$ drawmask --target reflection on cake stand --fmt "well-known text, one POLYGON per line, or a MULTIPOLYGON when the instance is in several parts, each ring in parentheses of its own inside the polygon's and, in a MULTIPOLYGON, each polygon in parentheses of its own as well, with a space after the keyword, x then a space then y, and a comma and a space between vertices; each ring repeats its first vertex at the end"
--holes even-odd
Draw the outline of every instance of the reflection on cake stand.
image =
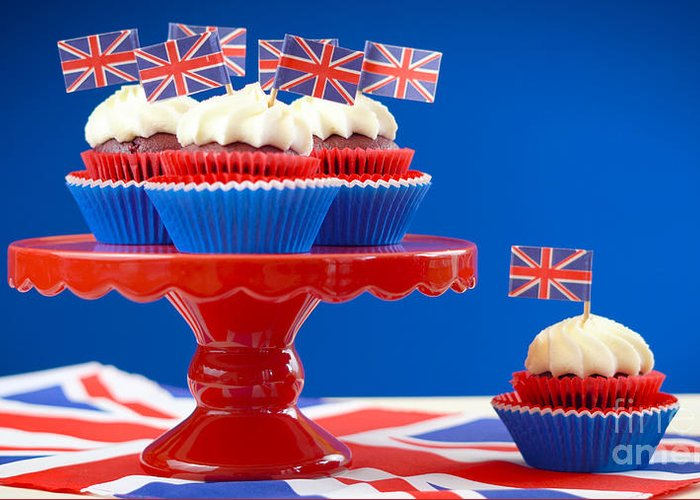
POLYGON ((170 246, 129 246, 100 244, 90 235, 73 235, 22 240, 11 244, 8 251, 9 283, 23 293, 33 288, 50 297, 67 289, 83 299, 97 299, 114 290, 133 301, 146 302, 167 298, 192 328, 198 345, 189 369, 188 382, 198 407, 188 418, 149 445, 142 453, 142 465, 151 474, 199 480, 273 479, 316 477, 342 471, 351 460, 348 448, 301 413, 295 404, 303 386, 303 369, 293 344, 297 331, 320 301, 340 303, 367 292, 383 300, 398 300, 417 290, 426 295, 437 296, 449 289, 462 293, 476 284, 476 246, 465 240, 408 234, 399 246, 358 248, 316 247, 308 254, 270 255, 212 255, 182 254, 170 246))

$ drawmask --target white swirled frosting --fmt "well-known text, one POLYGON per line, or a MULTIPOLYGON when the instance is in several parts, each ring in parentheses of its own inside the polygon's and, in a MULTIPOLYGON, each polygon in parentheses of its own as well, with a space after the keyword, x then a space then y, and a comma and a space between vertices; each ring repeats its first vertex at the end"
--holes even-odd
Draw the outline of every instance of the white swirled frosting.
POLYGON ((644 339, 636 332, 610 319, 591 314, 587 321, 583 322, 583 316, 569 318, 546 328, 538 334, 530 345, 525 363, 526 369, 535 375, 550 372, 554 377, 570 374, 582 377, 597 375, 611 377, 618 373, 633 375, 649 373, 654 365, 654 356, 644 339))
POLYGON ((259 148, 263 146, 272 146, 282 150, 292 150, 303 155, 308 155, 312 149, 312 136, 308 123, 287 105, 278 101, 272 106, 268 108, 268 97, 257 82, 231 94, 212 97, 199 103, 182 117, 177 130, 177 137, 182 146, 216 143, 224 145, 240 142, 259 148))
POLYGON ((301 114, 311 127, 313 135, 325 140, 332 135, 338 135, 348 139, 352 134, 360 134, 375 140, 379 135, 391 140, 395 140, 398 127, 397 122, 386 106, 359 93, 353 106, 351 106, 311 97, 304 97, 292 102, 291 107, 301 114))
POLYGON ((163 133, 176 134, 178 123, 183 114, 197 103, 194 99, 187 97, 181 97, 150 103, 146 100, 145 92, 140 85, 131 85, 122 87, 95 108, 89 117, 85 129, 85 138, 92 148, 114 138, 121 143, 131 141, 137 137, 149 137, 157 133, 163 133))

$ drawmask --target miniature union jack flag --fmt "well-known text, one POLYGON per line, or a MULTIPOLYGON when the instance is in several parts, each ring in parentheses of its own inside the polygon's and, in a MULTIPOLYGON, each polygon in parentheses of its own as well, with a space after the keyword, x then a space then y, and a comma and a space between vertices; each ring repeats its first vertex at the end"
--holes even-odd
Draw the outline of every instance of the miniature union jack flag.
POLYGON ((196 26, 177 23, 169 23, 169 39, 177 39, 204 33, 205 32, 217 32, 224 58, 225 63, 230 75, 240 77, 245 76, 246 48, 247 31, 246 28, 236 28, 209 26, 196 26))
POLYGON ((356 97, 362 63, 363 53, 290 35, 286 35, 273 86, 278 89, 352 105, 356 97))
POLYGON ((389 45, 368 41, 365 45, 365 54, 360 82, 360 90, 365 93, 426 102, 434 102, 442 54, 443 53, 389 45))
MULTIPOLYGON (((272 88, 280 57, 281 57, 284 40, 259 40, 258 53, 258 79, 263 90, 268 90, 272 88)), ((331 39, 318 39, 312 40, 320 43, 329 44, 337 46, 339 41, 336 37, 331 39)))
POLYGON ((510 280, 509 297, 518 297, 578 301, 590 301, 592 277, 592 262, 593 252, 585 250, 541 247, 512 246, 511 251, 510 280))
POLYGON ((138 70, 135 58, 134 51, 139 45, 137 29, 128 29, 119 31, 82 37, 58 42, 59 54, 67 92, 92 89, 111 85, 134 82, 138 81, 138 70))
POLYGON ((173 40, 136 50, 136 54, 141 82, 149 102, 191 94, 229 84, 229 79, 216 32, 206 32, 199 35, 173 40))

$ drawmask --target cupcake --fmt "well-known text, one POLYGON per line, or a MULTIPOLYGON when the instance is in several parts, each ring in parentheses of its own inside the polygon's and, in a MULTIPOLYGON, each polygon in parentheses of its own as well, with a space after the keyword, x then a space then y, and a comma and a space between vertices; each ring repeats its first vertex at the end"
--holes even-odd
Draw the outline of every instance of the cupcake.
POLYGON ((146 189, 170 234, 177 249, 182 252, 195 253, 303 253, 310 250, 323 220, 339 188, 337 179, 324 176, 317 176, 306 178, 281 178, 219 173, 206 175, 157 177, 146 183, 146 189))
POLYGON ((152 179, 146 185, 146 189, 162 218, 178 251, 194 253, 300 253, 309 251, 325 216, 339 189, 340 183, 338 179, 318 175, 319 160, 309 157, 313 144, 310 126, 287 105, 279 102, 269 108, 268 97, 256 82, 233 94, 214 97, 200 103, 183 116, 176 133, 183 150, 164 154, 164 170, 168 175, 152 179))
POLYGON ((91 114, 85 127, 85 137, 92 149, 81 153, 87 172, 74 172, 66 176, 66 184, 77 203, 91 231, 100 243, 137 245, 148 244, 170 244, 170 239, 156 211, 143 188, 143 183, 149 178, 162 174, 161 152, 180 148, 175 134, 179 120, 196 102, 187 96, 154 103, 147 102, 143 88, 136 85, 122 87, 98 106, 91 114))
POLYGON ((525 363, 526 370, 514 373, 512 384, 522 400, 538 404, 571 407, 612 408, 646 404, 659 390, 666 376, 653 370, 654 358, 650 348, 639 334, 610 319, 592 314, 584 323, 580 317, 567 319, 548 327, 538 334, 530 345, 525 363))
POLYGON ((104 180, 141 182, 153 176, 162 175, 159 152, 181 149, 176 134, 178 123, 183 114, 195 105, 196 101, 189 97, 181 97, 150 103, 146 100, 145 92, 139 84, 122 87, 98 106, 91 114, 85 127, 85 138, 92 149, 82 153, 82 157, 88 171, 93 178, 104 180))
POLYGON ((311 128, 313 136, 313 155, 321 159, 322 163, 321 168, 324 173, 349 175, 358 174, 403 174, 408 170, 414 153, 411 149, 401 148, 394 142, 398 128, 396 121, 386 106, 359 93, 353 106, 351 106, 311 97, 303 97, 292 103, 291 107, 304 118, 311 128))
POLYGON ((262 90, 258 82, 230 94, 212 97, 196 105, 183 116, 177 128, 177 137, 182 150, 164 154, 164 174, 169 175, 200 175, 222 173, 285 177, 307 177, 319 171, 319 160, 309 157, 313 144, 310 128, 306 122, 286 104, 278 102, 273 106, 268 106, 269 97, 262 90))
POLYGON ((534 467, 558 471, 581 472, 613 472, 637 469, 646 466, 672 418, 678 410, 677 398, 659 391, 665 375, 653 370, 654 358, 650 348, 639 334, 612 320, 591 314, 586 320, 583 316, 566 319, 541 331, 530 345, 524 371, 516 372, 512 381, 515 392, 498 395, 491 403, 509 431, 527 463, 534 467))

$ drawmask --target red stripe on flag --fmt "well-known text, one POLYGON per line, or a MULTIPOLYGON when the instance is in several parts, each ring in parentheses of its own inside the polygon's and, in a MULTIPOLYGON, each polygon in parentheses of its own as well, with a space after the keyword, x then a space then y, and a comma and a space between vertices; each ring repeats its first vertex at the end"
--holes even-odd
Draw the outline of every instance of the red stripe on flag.
POLYGON ((444 499, 459 499, 464 498, 456 493, 452 491, 446 490, 441 491, 415 491, 411 492, 412 496, 417 499, 435 499, 439 500, 444 499))
POLYGON ((162 434, 165 429, 142 424, 119 422, 100 422, 69 418, 38 416, 16 413, 0 413, 0 427, 31 432, 44 432, 64 435, 83 439, 114 443, 142 439, 154 438, 162 434))
POLYGON ((395 437, 391 437, 392 440, 409 445, 431 449, 471 449, 489 451, 497 451, 510 452, 517 451, 516 445, 512 443, 500 444, 476 444, 454 443, 434 443, 417 441, 395 437))
POLYGON ((137 414, 148 417, 163 418, 174 418, 174 416, 159 411, 149 406, 140 403, 123 401, 116 398, 112 394, 102 382, 98 375, 89 375, 91 376, 82 377, 81 381, 88 395, 94 398, 104 398, 116 403, 131 410, 137 414))
POLYGON ((368 409, 366 410, 360 410, 340 415, 314 419, 314 421, 333 434, 337 436, 341 436, 370 431, 385 428, 404 426, 448 415, 432 413, 368 409))
POLYGON ((612 473, 602 474, 554 472, 536 469, 502 461, 488 461, 469 463, 455 461, 427 452, 394 448, 366 446, 346 442, 353 454, 353 468, 371 467, 378 468, 397 476, 408 476, 440 472, 483 483, 515 488, 557 488, 584 489, 604 491, 633 491, 659 495, 699 482, 699 479, 682 479, 674 481, 622 476, 612 473))
POLYGON ((86 463, 52 468, 47 470, 29 473, 6 478, 0 478, 0 483, 17 487, 37 488, 42 490, 58 492, 79 493, 88 486, 116 480, 129 475, 140 475, 145 473, 140 464, 138 454, 133 454, 86 463))

